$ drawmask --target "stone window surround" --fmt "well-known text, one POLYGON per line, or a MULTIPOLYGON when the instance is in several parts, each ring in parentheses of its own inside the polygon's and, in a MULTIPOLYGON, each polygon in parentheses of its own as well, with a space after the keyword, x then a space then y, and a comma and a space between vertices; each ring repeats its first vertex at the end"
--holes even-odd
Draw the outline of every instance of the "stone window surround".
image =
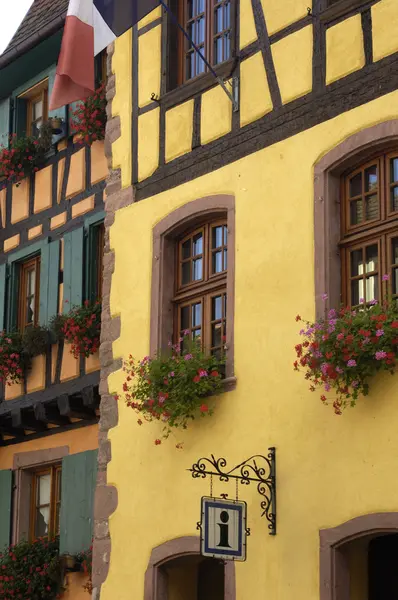
POLYGON ((175 240, 188 228, 193 228, 209 217, 219 218, 227 215, 228 239, 227 306, 227 337, 226 341, 227 351, 225 385, 229 388, 234 386, 236 382, 234 375, 234 300, 235 278, 235 198, 230 195, 215 195, 193 200, 174 210, 158 223, 153 230, 153 252, 150 331, 150 351, 153 356, 158 349, 167 349, 167 343, 173 336, 173 320, 172 299, 174 295, 175 267, 175 240))
MULTIPOLYGON (((193 555, 200 555, 200 538, 197 536, 186 536, 173 539, 156 547, 152 551, 145 575, 144 594, 144 600, 168 600, 167 583, 167 577, 161 568, 174 559, 184 556, 193 555)), ((226 561, 225 570, 225 577, 224 600, 236 600, 235 565, 233 561, 226 561)))
POLYGON ((14 482, 13 491, 13 506, 12 529, 12 543, 16 543, 29 537, 30 511, 32 471, 40 467, 44 467, 61 462, 63 458, 69 454, 69 447, 67 446, 53 448, 19 453, 14 454, 13 461, 14 482))
POLYGON ((314 238, 315 294, 316 316, 320 317, 324 315, 325 308, 339 308, 341 301, 341 265, 339 249, 341 234, 340 222, 341 176, 347 170, 366 160, 376 153, 382 152, 393 144, 398 142, 398 120, 390 120, 362 130, 347 138, 321 158, 314 166, 314 238), (329 299, 325 303, 321 297, 326 293, 329 299))
POLYGON ((350 600, 349 564, 342 550, 346 543, 366 536, 393 533, 398 533, 398 512, 392 513, 376 513, 360 516, 346 522, 334 528, 320 530, 320 600, 350 600))

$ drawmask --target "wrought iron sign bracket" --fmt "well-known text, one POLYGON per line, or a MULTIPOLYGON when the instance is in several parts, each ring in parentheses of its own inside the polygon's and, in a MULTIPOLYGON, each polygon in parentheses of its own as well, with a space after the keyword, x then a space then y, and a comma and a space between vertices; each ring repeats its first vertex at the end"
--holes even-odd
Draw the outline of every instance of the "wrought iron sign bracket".
POLYGON ((262 510, 261 516, 265 516, 268 522, 269 535, 276 535, 276 451, 275 447, 269 447, 267 456, 259 455, 254 455, 231 469, 227 469, 227 462, 225 458, 216 459, 212 454, 210 458, 202 457, 189 469, 193 478, 200 478, 204 479, 208 476, 218 477, 220 481, 227 482, 231 479, 238 480, 243 485, 257 484, 257 490, 262 498, 260 505, 262 510))

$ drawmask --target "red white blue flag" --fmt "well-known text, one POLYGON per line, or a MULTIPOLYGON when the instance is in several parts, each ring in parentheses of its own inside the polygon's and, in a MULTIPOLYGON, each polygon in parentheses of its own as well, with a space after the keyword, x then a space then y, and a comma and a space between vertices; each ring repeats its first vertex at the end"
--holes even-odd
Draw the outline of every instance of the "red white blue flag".
POLYGON ((70 0, 66 18, 60 55, 58 62, 56 76, 50 102, 50 111, 78 100, 82 100, 94 93, 94 57, 110 44, 116 37, 120 36, 153 10, 159 5, 159 0, 70 0))

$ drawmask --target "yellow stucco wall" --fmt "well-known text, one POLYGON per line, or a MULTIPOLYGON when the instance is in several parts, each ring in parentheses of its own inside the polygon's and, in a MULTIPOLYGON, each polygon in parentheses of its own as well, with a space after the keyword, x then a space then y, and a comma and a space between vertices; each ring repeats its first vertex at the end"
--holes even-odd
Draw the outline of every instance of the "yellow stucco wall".
POLYGON ((365 59, 361 16, 358 14, 326 30, 327 57, 326 82, 328 84, 349 74, 361 68, 365 65, 365 59))
POLYGON ((151 95, 160 96, 161 66, 161 55, 160 51, 161 43, 161 26, 157 26, 146 33, 139 36, 138 43, 139 63, 138 78, 139 82, 138 91, 139 106, 142 107, 152 102, 151 95))
MULTIPOLYGON (((121 315, 121 337, 113 345, 114 356, 144 356, 149 350, 150 301, 152 256, 152 228, 170 211, 202 196, 233 193, 236 203, 235 317, 234 321, 236 390, 212 401, 216 408, 214 417, 196 422, 188 430, 156 448, 153 441, 161 432, 156 423, 138 427, 135 413, 120 403, 119 425, 110 432, 112 459, 108 469, 108 482, 118 488, 119 506, 110 519, 112 546, 110 571, 102 591, 102 600, 124 600, 143 597, 144 575, 152 548, 168 540, 183 535, 195 535, 201 496, 209 493, 209 481, 193 480, 186 470, 202 455, 226 456, 231 466, 256 453, 266 453, 268 446, 277 446, 278 510, 278 533, 274 538, 268 535, 266 521, 260 517, 260 499, 254 487, 241 489, 241 497, 248 502, 248 524, 252 531, 248 543, 248 562, 236 565, 238 600, 263 600, 265 591, 274 599, 318 600, 319 596, 319 529, 334 526, 361 514, 396 510, 398 482, 393 476, 398 451, 396 403, 398 380, 383 374, 373 382, 371 395, 339 418, 308 391, 306 381, 291 369, 299 331, 294 319, 297 312, 310 319, 314 317, 313 208, 313 165, 328 151, 354 133, 375 124, 398 116, 398 92, 394 92, 199 178, 120 210, 111 229, 111 245, 117 255, 111 295, 111 313, 121 315), (139 268, 132 268, 131 255, 139 256, 139 268), (184 441, 184 451, 175 450, 176 441, 184 441), (132 543, 132 532, 140 551, 132 543)), ((121 391, 122 371, 108 378, 111 391, 121 391)), ((234 484, 215 483, 213 492, 235 494, 234 484)))
POLYGON ((308 13, 307 9, 309 5, 308 0, 279 0, 276 2, 273 0, 261 0, 264 12, 268 33, 270 35, 277 32, 298 20, 306 16, 308 13))
POLYGON ((166 163, 190 151, 192 147, 193 121, 194 100, 190 100, 180 105, 171 109, 166 112, 166 163))
POLYGON ((271 111, 273 107, 263 60, 261 52, 259 52, 241 63, 241 96, 240 115, 241 127, 263 116, 271 111))
POLYGON ((373 6, 371 10, 372 18, 373 52, 373 57, 375 61, 379 60, 384 57, 398 51, 398 14, 396 0, 382 0, 381 2, 373 6))

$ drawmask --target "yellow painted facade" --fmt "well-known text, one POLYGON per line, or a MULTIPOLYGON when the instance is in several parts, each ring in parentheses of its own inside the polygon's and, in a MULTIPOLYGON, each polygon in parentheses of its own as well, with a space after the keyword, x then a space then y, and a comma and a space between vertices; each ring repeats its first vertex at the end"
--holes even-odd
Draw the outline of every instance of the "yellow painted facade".
MULTIPOLYGON (((209 480, 194 480, 186 470, 202 456, 226 457, 231 467, 256 454, 266 454, 270 445, 277 448, 277 535, 269 537, 265 518, 261 518, 260 499, 255 486, 240 486, 240 498, 248 503, 248 562, 236 564, 236 600, 284 599, 320 600, 320 530, 333 528, 359 516, 397 511, 398 482, 394 476, 398 455, 396 398, 398 379, 382 373, 372 383, 371 394, 338 418, 311 393, 304 378, 293 371, 294 347, 300 340, 295 315, 315 319, 314 206, 314 167, 324 156, 354 135, 373 126, 398 119, 398 91, 390 91, 334 112, 295 131, 306 116, 289 114, 289 102, 298 104, 314 90, 314 29, 308 22, 271 43, 266 63, 259 48, 240 63, 240 127, 248 127, 253 139, 252 149, 211 169, 175 181, 116 212, 110 231, 110 246, 116 257, 110 298, 111 314, 121 318, 121 335, 113 344, 113 357, 142 357, 150 353, 153 230, 164 218, 193 201, 211 196, 232 195, 235 201, 235 311, 233 320, 235 389, 209 401, 215 412, 211 418, 199 419, 157 448, 153 440, 161 435, 161 426, 152 423, 137 427, 137 415, 120 401, 118 425, 108 432, 113 454, 107 472, 108 485, 117 487, 118 507, 109 519, 112 544, 109 573, 101 589, 101 600, 161 600, 161 595, 144 596, 144 577, 153 548, 176 538, 197 535, 201 496, 209 495, 209 480), (284 120, 293 122, 291 131, 275 141, 273 130, 284 120), (270 142, 258 143, 260 127, 268 132, 270 142), (271 77, 276 78, 279 94, 271 92, 271 77), (182 452, 174 448, 179 441, 185 443, 182 452)), ((137 157, 132 156, 132 69, 127 72, 125 57, 131 57, 132 31, 117 40, 112 66, 116 79, 116 96, 112 103, 114 116, 121 115, 121 136, 113 145, 113 165, 120 167, 123 188, 131 185, 131 166, 137 158, 139 191, 164 167, 159 165, 159 107, 138 117, 137 157)), ((351 14, 326 30, 325 86, 343 82, 365 66, 365 54, 360 16, 351 14)), ((165 164, 173 161, 183 169, 195 168, 183 158, 192 151, 194 99, 189 99, 165 110, 165 164)), ((232 131, 233 109, 215 85, 201 96, 201 144, 211 147, 232 131)), ((397 51, 392 41, 397 17, 390 12, 394 0, 382 0, 372 7, 374 63, 397 51)), ((261 0, 265 21, 270 36, 307 16, 308 3, 297 0, 261 0)), ((349 600, 368 600, 366 585, 366 547, 356 540, 348 550, 351 578, 349 600)), ((251 2, 241 1, 241 49, 257 39, 251 2)), ((168 600, 186 599, 184 581, 169 576, 168 600)), ((121 393, 125 374, 120 370, 108 376, 109 392, 121 393)), ((138 97, 142 103, 153 70, 147 75, 139 63, 138 97)), ((214 494, 235 497, 235 484, 214 481, 214 494)), ((140 54, 161 31, 159 25, 139 36, 140 54)), ((318 105, 309 106, 307 113, 320 109, 327 96, 327 90, 318 105)), ((232 145, 220 152, 234 152, 232 145)), ((156 58, 153 69, 161 64, 156 58)))

